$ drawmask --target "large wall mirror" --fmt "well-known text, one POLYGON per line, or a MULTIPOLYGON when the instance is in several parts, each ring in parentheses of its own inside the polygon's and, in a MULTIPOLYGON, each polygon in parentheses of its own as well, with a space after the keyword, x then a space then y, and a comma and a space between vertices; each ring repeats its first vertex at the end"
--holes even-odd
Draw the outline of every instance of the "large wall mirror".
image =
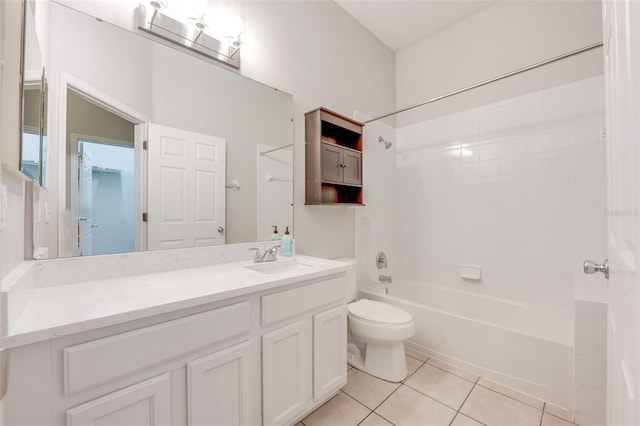
POLYGON ((293 104, 291 95, 249 79, 191 54, 105 22, 53 1, 37 1, 32 15, 34 32, 25 24, 25 46, 44 39, 39 45, 41 61, 47 74, 46 143, 40 172, 46 184, 34 198, 34 252, 50 257, 77 256, 255 241, 270 239, 272 225, 293 230, 293 172, 293 104))

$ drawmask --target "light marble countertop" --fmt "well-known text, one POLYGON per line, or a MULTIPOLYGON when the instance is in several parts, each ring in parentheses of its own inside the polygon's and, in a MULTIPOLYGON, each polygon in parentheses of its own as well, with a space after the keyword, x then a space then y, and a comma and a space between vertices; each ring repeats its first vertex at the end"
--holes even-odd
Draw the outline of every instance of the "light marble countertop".
POLYGON ((305 267, 271 274, 267 274, 246 268, 255 264, 251 261, 243 261, 144 274, 42 287, 33 289, 21 315, 5 337, 0 338, 0 347, 9 348, 82 332, 200 305, 246 295, 298 282, 341 272, 350 267, 347 263, 299 255, 288 259, 279 259, 277 263, 295 262, 304 263, 305 267))

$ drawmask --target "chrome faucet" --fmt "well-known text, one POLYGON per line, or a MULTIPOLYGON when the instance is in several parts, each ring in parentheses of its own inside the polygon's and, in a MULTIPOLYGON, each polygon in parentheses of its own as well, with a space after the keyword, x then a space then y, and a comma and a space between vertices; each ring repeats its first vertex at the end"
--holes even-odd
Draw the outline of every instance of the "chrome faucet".
POLYGON ((378 277, 381 284, 391 284, 392 282, 392 277, 387 275, 382 275, 382 274, 378 277))
POLYGON ((267 250, 263 253, 260 252, 259 248, 249 248, 249 250, 256 250, 255 256, 253 262, 256 263, 271 262, 277 260, 276 253, 280 249, 280 245, 276 245, 267 250))

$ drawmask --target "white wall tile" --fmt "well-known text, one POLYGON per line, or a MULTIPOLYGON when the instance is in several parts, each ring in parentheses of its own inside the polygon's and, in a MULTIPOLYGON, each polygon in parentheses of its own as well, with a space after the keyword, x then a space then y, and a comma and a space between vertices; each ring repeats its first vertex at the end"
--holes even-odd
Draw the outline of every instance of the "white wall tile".
POLYGON ((580 355, 576 355, 576 384, 587 386, 605 392, 606 390, 606 362, 604 361, 580 355))
POLYGON ((399 164, 394 211, 398 254, 404 267, 397 270, 398 278, 438 285, 446 285, 464 291, 482 292, 486 296, 507 297, 529 303, 538 303, 573 311, 574 282, 583 282, 584 276, 580 270, 582 258, 601 257, 600 248, 605 246, 603 144, 600 138, 603 120, 602 77, 600 76, 443 117, 399 128, 397 152, 399 164), (472 287, 458 279, 456 265, 473 260, 481 263, 484 275, 482 282, 472 287), (590 95, 581 95, 582 101, 594 104, 577 106, 565 99, 577 91, 588 91, 590 95), (532 264, 545 264, 543 269, 530 268, 532 264), (582 228, 595 230, 587 235, 582 228))
POLYGON ((486 143, 479 146, 480 156, 480 160, 494 160, 500 157, 499 142, 492 142, 490 143, 486 143))
POLYGON ((576 387, 576 420, 578 417, 578 413, 591 417, 597 420, 604 421, 606 417, 606 396, 604 392, 586 386, 578 385, 576 387))
MULTIPOLYGON (((491 160, 481 161, 479 163, 479 173, 480 177, 495 177, 499 176, 500 172, 500 162, 496 158, 491 160)), ((481 152, 481 159, 482 157, 482 150, 481 152)))
POLYGON ((607 307, 606 303, 600 303, 581 300, 576 300, 575 304, 576 308, 576 324, 597 330, 606 331, 606 321, 607 307))
POLYGON ((575 417, 575 422, 577 425, 584 426, 605 426, 604 420, 598 420, 584 414, 580 412, 576 412, 575 417))
POLYGON ((582 355, 601 360, 606 360, 606 332, 582 326, 576 326, 576 335, 575 348, 576 354, 582 355))

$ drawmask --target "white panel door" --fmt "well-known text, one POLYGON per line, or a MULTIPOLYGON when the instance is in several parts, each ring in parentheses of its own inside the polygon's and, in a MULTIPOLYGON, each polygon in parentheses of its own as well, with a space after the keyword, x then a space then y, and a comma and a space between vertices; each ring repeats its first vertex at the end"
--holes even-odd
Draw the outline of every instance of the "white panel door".
POLYGON ((347 323, 346 306, 342 305, 313 316, 313 377, 314 401, 318 402, 332 393, 337 391, 347 383, 347 323))
POLYGON ((252 424, 253 408, 253 390, 252 359, 251 342, 247 341, 198 359, 187 364, 188 396, 188 421, 190 426, 237 426, 248 425, 252 424))
POLYGON ((162 375, 115 392, 73 408, 67 410, 67 426, 120 426, 124 425, 147 426, 170 426, 170 377, 167 373, 162 375))
POLYGON ((304 410, 305 404, 308 399, 307 384, 311 373, 308 369, 307 361, 309 342, 307 332, 307 321, 303 320, 263 335, 263 422, 264 426, 288 425, 304 410))
POLYGON ((640 2, 631 0, 606 0, 603 4, 606 101, 608 218, 607 223, 607 252, 610 263, 610 278, 608 284, 607 425, 640 425, 640 310, 640 125, 640 2))
POLYGON ((80 255, 86 256, 93 254, 92 244, 93 240, 92 232, 94 227, 93 220, 93 186, 92 173, 93 169, 91 152, 89 151, 84 143, 79 143, 79 169, 80 175, 78 180, 79 190, 78 192, 79 196, 78 204, 79 208, 79 230, 80 236, 79 240, 80 244, 80 255))
POLYGON ((174 248, 225 244, 225 140, 221 138, 148 123, 148 163, 147 194, 148 218, 147 229, 148 249, 174 248))

